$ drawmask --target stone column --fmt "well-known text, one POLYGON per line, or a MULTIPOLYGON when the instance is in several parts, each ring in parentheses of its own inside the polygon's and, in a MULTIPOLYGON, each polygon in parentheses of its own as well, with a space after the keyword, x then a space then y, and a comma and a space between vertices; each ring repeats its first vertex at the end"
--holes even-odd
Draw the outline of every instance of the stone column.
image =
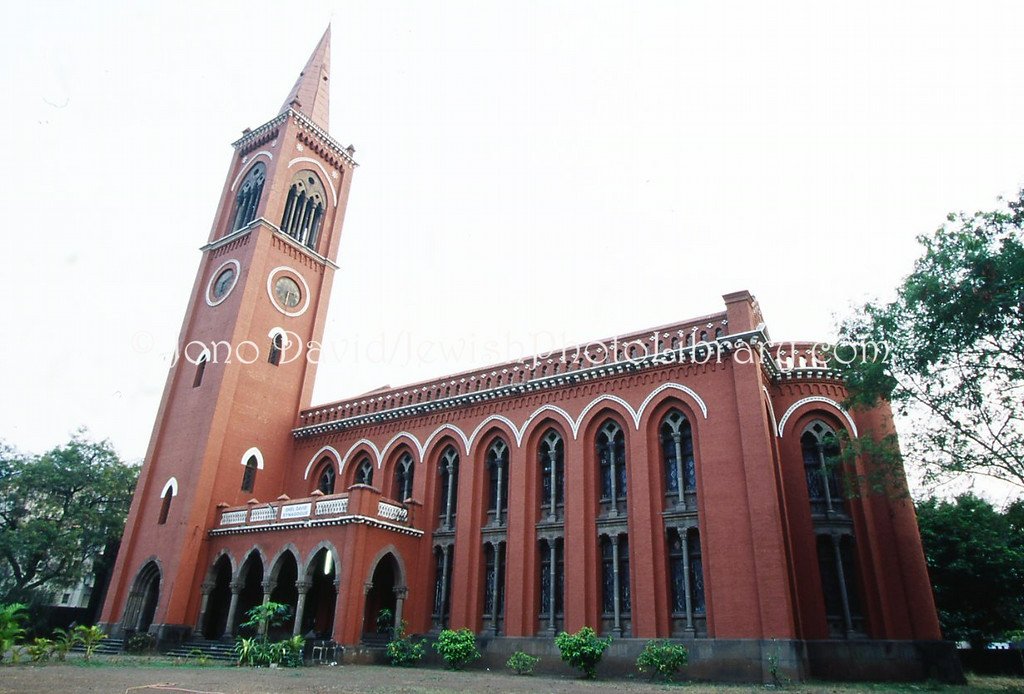
POLYGON ((243 587, 243 583, 239 580, 235 580, 230 583, 231 596, 225 632, 227 636, 235 636, 237 632, 237 611, 240 593, 243 587))
POLYGON ((829 483, 831 478, 824 456, 824 448, 820 440, 816 445, 818 455, 820 470, 822 477, 822 481, 826 504, 826 510, 828 514, 832 514, 834 510, 830 487, 829 483))
POLYGON ((847 638, 851 638, 853 634, 852 616, 850 610, 846 579, 842 559, 839 537, 833 534, 830 537, 833 548, 836 571, 840 592, 842 606, 845 631, 847 638))
POLYGON ((557 548, 555 540, 548 539, 549 561, 549 584, 548 609, 549 623, 548 632, 553 636, 556 632, 556 593, 557 587, 556 583, 557 571, 557 548))
POLYGON ((686 629, 687 635, 693 637, 695 630, 693 620, 692 591, 689 550, 688 534, 688 528, 681 526, 678 530, 681 539, 682 545, 683 569, 684 573, 684 595, 686 618, 686 629))
POLYGON ((396 635, 402 626, 404 602, 408 594, 408 588, 405 586, 395 587, 394 591, 396 602, 394 617, 394 626, 396 635))
POLYGON ((216 584, 212 581, 205 581, 201 584, 202 598, 199 614, 195 628, 195 634, 201 635, 206 625, 206 618, 210 595, 216 584))
MULTIPOLYGON (((271 600, 271 595, 276 586, 276 581, 272 580, 265 580, 261 583, 263 590, 263 596, 262 605, 267 605, 271 600)), ((268 626, 267 619, 260 622, 258 634, 263 637, 267 634, 268 626)))
POLYGON ((684 468, 682 458, 681 435, 679 431, 673 431, 672 436, 674 444, 675 454, 675 466, 677 478, 678 496, 677 504, 681 507, 685 505, 684 474, 684 468))
POLYGON ((447 529, 451 529, 451 518, 452 502, 454 490, 453 478, 454 466, 450 461, 446 466, 447 478, 446 500, 444 522, 443 528, 447 529))
MULTIPOLYGON (((608 444, 604 452, 608 457, 608 467, 610 474, 610 498, 611 502, 608 516, 618 516, 617 505, 617 471, 614 448, 613 444, 608 444)), ((617 542, 612 545, 617 548, 617 542)), ((617 571, 617 562, 616 564, 616 573, 617 571)))
POLYGON ((550 511, 548 519, 550 523, 557 520, 557 464, 557 459, 555 450, 553 447, 548 453, 550 469, 550 511))
MULTIPOLYGON (((495 516, 495 525, 500 526, 502 523, 502 507, 503 477, 503 467, 500 457, 496 462, 497 482, 495 516)), ((507 456, 508 452, 506 451, 505 455, 507 456)))
POLYGON ((451 556, 450 545, 445 545, 442 549, 443 553, 442 574, 441 599, 439 609, 439 621, 442 628, 447 627, 447 618, 445 612, 446 606, 448 602, 448 578, 450 570, 451 556))
POLYGON ((623 632, 621 622, 620 580, 619 567, 619 558, 618 533, 610 537, 612 544, 613 580, 613 605, 614 613, 613 632, 616 636, 621 637, 623 632))
POLYGON ((495 636, 498 634, 499 602, 499 589, 501 578, 500 564, 501 550, 502 542, 497 542, 492 544, 494 556, 494 571, 491 588, 492 592, 492 602, 491 625, 492 632, 495 636))
POLYGON ((294 618, 293 632, 293 636, 298 636, 302 635, 302 624, 304 616, 305 604, 308 592, 312 585, 312 581, 308 580, 296 581, 297 596, 297 600, 294 618))

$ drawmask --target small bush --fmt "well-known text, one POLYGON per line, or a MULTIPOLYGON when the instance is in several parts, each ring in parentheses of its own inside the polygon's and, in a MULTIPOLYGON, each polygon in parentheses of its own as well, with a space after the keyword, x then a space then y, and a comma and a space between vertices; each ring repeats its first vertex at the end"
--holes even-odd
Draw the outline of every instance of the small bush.
POLYGON ((49 660, 53 652, 53 641, 47 638, 35 638, 33 642, 27 647, 28 654, 32 662, 40 662, 49 660))
POLYGON ((53 652, 57 657, 58 661, 64 661, 67 655, 78 642, 78 639, 72 630, 66 630, 62 628, 55 628, 53 632, 52 646, 53 652))
POLYGON ((0 604, 0 661, 2 661, 6 652, 11 651, 11 657, 12 661, 20 657, 15 645, 25 632, 23 625, 26 615, 26 605, 19 603, 0 604))
POLYGON ((415 666, 421 661, 425 653, 425 640, 416 641, 405 633, 406 623, 404 619, 395 632, 394 636, 387 644, 386 651, 390 664, 394 666, 407 667, 415 666))
POLYGON ((597 666, 611 642, 611 637, 599 638, 593 628, 584 626, 573 635, 563 631, 556 637, 555 642, 560 652, 562 660, 574 668, 581 670, 586 678, 591 679, 595 676, 597 666))
POLYGON ((538 657, 532 656, 518 649, 516 652, 512 654, 506 663, 506 667, 514 672, 518 675, 532 675, 535 667, 539 661, 538 657))
POLYGON ((636 661, 636 666, 641 673, 659 677, 666 681, 671 681, 677 672, 686 666, 688 662, 688 653, 686 648, 680 645, 671 643, 665 640, 653 640, 648 642, 636 661))
POLYGON ((89 661, 99 645, 108 636, 97 626, 88 626, 82 625, 75 628, 74 632, 79 643, 83 646, 85 653, 84 657, 86 661, 89 661))
POLYGON ((472 631, 464 628, 456 631, 445 629, 440 633, 437 641, 434 645, 435 650, 443 657, 448 667, 454 669, 460 669, 466 664, 481 657, 476 645, 476 638, 472 631))
POLYGON ((135 654, 144 654, 150 652, 153 648, 155 644, 155 638, 146 632, 138 632, 131 635, 125 642, 125 649, 128 653, 135 654))

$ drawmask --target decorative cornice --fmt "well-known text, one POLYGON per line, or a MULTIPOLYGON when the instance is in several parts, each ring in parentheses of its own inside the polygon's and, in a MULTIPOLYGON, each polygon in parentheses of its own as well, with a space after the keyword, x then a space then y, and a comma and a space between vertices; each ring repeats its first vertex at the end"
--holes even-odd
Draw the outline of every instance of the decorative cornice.
POLYGON ((354 168, 358 165, 348 148, 344 147, 324 130, 304 114, 289 108, 271 120, 246 133, 231 145, 238 151, 246 150, 254 141, 259 140, 271 130, 281 125, 289 118, 293 118, 301 128, 313 134, 334 154, 354 168))
POLYGON ((214 250, 228 244, 245 236, 259 226, 265 226, 274 233, 274 235, 298 251, 308 256, 311 260, 336 270, 340 267, 328 258, 310 249, 286 234, 278 227, 264 218, 260 217, 243 227, 221 238, 202 246, 199 250, 203 252, 214 250))
POLYGON ((423 537, 424 531, 387 522, 361 515, 347 515, 323 520, 311 519, 302 521, 271 523, 263 525, 252 525, 218 528, 212 529, 207 532, 211 537, 216 536, 246 534, 331 526, 338 526, 350 524, 365 525, 416 537, 423 537))
POLYGON ((712 353, 719 352, 728 353, 742 344, 753 346, 766 343, 764 331, 760 328, 746 333, 724 336, 713 342, 707 342, 638 359, 628 359, 539 378, 524 382, 397 407, 366 414, 295 428, 292 435, 296 440, 358 427, 417 416, 495 400, 510 398, 616 376, 630 374, 664 365, 710 362, 712 353))

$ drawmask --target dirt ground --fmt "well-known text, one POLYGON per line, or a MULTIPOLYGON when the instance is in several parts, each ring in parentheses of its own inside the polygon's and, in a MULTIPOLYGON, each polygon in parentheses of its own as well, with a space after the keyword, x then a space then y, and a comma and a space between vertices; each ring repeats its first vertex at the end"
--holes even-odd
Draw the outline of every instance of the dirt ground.
MULTIPOLYGON (((668 685, 629 680, 587 681, 539 676, 519 677, 506 673, 479 671, 453 672, 423 668, 409 669, 359 665, 309 667, 291 670, 238 668, 219 665, 200 666, 134 659, 97 657, 92 665, 78 662, 39 665, 21 664, 0 668, 0 692, 39 693, 77 692, 111 694, 149 694, 157 692, 177 692, 189 694, 289 694, 293 693, 428 694, 483 692, 489 694, 531 692, 557 693, 640 692, 684 691, 695 694, 706 692, 765 692, 767 688, 756 686, 718 686, 690 683, 668 685)), ((1005 678, 972 678, 969 687, 942 687, 924 684, 895 686, 882 684, 864 685, 808 684, 786 687, 786 692, 843 694, 856 692, 931 691, 995 694, 1024 694, 1024 680, 1005 678)))

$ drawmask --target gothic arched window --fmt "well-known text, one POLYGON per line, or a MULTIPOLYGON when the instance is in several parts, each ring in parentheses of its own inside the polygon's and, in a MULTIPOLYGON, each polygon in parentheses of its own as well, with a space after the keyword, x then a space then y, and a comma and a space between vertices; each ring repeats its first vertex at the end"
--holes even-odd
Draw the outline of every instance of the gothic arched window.
POLYGON ((486 455, 486 464, 489 480, 488 513, 492 517, 492 522, 498 525, 502 524, 504 511, 507 507, 508 470, 509 448, 502 439, 496 439, 489 448, 486 455))
POLYGON ((354 484, 372 485, 373 475, 373 466, 368 457, 363 457, 357 466, 354 480, 354 484))
POLYGON ((548 522, 555 522, 561 515, 560 509, 563 503, 564 485, 564 446, 562 438, 556 430, 550 428, 541 439, 538 454, 542 485, 540 504, 542 515, 546 510, 548 522))
POLYGON ((256 456, 250 456, 246 463, 241 486, 241 490, 247 492, 253 492, 258 466, 256 456))
POLYGON ((600 502, 606 507, 612 516, 624 510, 627 493, 627 483, 624 432, 616 421, 609 419, 601 426, 596 438, 596 449, 600 470, 600 502), (621 502, 623 508, 619 508, 621 502))
POLYGON ((457 493, 459 456, 454 446, 448 446, 442 454, 439 463, 439 472, 441 479, 439 503, 440 507, 439 517, 442 523, 441 527, 450 530, 454 521, 457 508, 457 493))
POLYGON ((276 332, 272 338, 271 345, 268 356, 268 363, 276 366, 279 365, 282 352, 284 348, 284 336, 282 332, 276 332))
POLYGON ((673 409, 662 420, 660 432, 666 496, 673 497, 679 507, 686 504, 686 493, 693 493, 696 489, 695 469, 691 426, 687 418, 680 411, 673 409))
POLYGON ((399 458, 395 468, 392 497, 400 501, 404 501, 412 496, 414 472, 413 462, 410 454, 406 453, 399 458))
POLYGON ((813 421, 804 431, 801 437, 801 447, 812 514, 844 512, 843 496, 838 471, 838 462, 840 451, 837 438, 833 429, 821 421, 813 421))
POLYGON ((325 495, 330 495, 334 493, 336 481, 336 474, 333 463, 329 458, 324 458, 322 462, 322 467, 317 480, 317 489, 325 495))
POLYGON ((312 170, 304 170, 296 174, 290 186, 280 226, 281 231, 307 247, 315 251, 326 207, 326 197, 324 188, 318 176, 312 170))
POLYGON ((263 163, 259 162, 250 169, 237 193, 236 200, 236 209, 232 231, 243 228, 255 218, 266 176, 266 169, 263 163))

